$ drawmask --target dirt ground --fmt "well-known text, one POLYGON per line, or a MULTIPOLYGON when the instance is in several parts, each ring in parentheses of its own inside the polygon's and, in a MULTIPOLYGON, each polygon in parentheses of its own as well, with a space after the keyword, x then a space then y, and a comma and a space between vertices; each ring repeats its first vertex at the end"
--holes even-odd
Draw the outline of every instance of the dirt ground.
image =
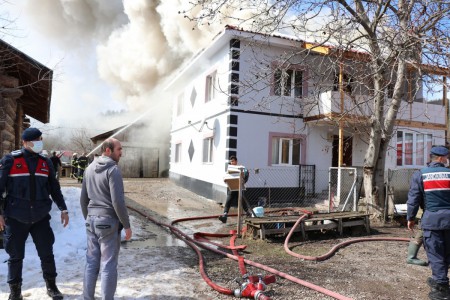
MULTIPOLYGON (((303 261, 286 253, 283 248, 284 236, 280 236, 265 240, 255 240, 248 238, 237 238, 237 244, 248 246, 241 253, 245 258, 271 267, 279 271, 338 294, 333 298, 278 276, 276 283, 268 285, 266 294, 273 299, 338 299, 341 294, 346 299, 427 299, 429 289, 425 282, 427 277, 431 275, 430 267, 423 267, 406 264, 407 243, 395 241, 375 241, 354 243, 339 250, 327 260, 319 262, 311 261, 303 261)), ((167 179, 124 179, 125 190, 129 205, 144 211, 162 222, 168 222, 180 218, 216 215, 221 213, 222 207, 215 202, 197 195, 177 186, 167 179)), ((371 224, 371 236, 366 235, 364 228, 346 229, 343 238, 333 231, 311 234, 306 242, 298 234, 294 235, 289 246, 292 251, 306 255, 315 256, 327 253, 335 244, 353 239, 377 237, 399 238, 408 238, 410 234, 404 225, 396 222, 381 227, 371 224)), ((233 290, 240 286, 234 280, 241 278, 237 262, 212 252, 202 250, 205 256, 207 274, 215 283, 233 290)), ((193 225, 185 224, 179 226, 189 231, 216 232, 226 233, 237 227, 235 218, 230 218, 228 224, 222 224, 218 219, 209 219, 198 221, 193 225)), ((211 288, 207 287, 196 290, 196 299, 230 299, 235 297, 214 292, 211 288)), ((194 272, 198 272, 198 263, 191 263, 196 256, 192 250, 193 255, 185 256, 186 264, 191 264, 194 272)), ((250 275, 270 274, 265 271, 251 266, 246 266, 250 275)), ((194 278, 185 278, 186 285, 193 284, 189 281, 198 281, 200 277, 194 278)), ((419 253, 419 258, 426 259, 423 247, 419 253)), ((228 245, 228 239, 221 242, 228 245)))

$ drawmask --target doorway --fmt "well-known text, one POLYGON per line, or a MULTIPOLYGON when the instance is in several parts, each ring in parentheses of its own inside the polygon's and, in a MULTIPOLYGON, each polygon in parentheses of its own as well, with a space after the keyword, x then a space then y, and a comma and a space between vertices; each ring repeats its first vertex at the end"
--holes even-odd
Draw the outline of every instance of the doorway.
MULTIPOLYGON (((352 138, 351 136, 349 137, 344 137, 343 154, 343 166, 348 166, 346 167, 352 166, 352 138)), ((332 151, 332 167, 338 167, 339 149, 339 136, 334 134, 333 138, 332 151)))

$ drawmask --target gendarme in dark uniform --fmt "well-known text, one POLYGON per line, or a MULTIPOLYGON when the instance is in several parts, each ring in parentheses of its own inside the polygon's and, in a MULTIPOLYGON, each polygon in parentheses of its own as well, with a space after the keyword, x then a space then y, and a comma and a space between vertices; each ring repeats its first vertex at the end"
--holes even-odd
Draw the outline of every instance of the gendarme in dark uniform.
POLYGON ((424 245, 432 272, 432 277, 428 278, 427 282, 431 289, 429 296, 430 299, 450 299, 449 286, 448 270, 450 263, 450 169, 446 167, 448 163, 449 150, 443 146, 434 146, 431 150, 430 159, 431 161, 428 166, 414 173, 411 179, 411 183, 407 203, 407 211, 408 229, 413 230, 414 228, 416 215, 420 206, 424 205, 424 212, 421 221, 421 227, 423 231, 424 239, 424 245))
POLYGON ((4 230, 4 247, 9 256, 8 263, 8 275, 7 279, 11 292, 8 299, 15 300, 21 300, 22 270, 25 251, 25 243, 29 235, 31 235, 41 261, 42 272, 47 288, 47 294, 53 299, 63 299, 63 296, 56 286, 55 280, 57 276, 53 251, 53 246, 55 239, 50 223, 50 213, 53 201, 61 211, 61 222, 65 227, 69 221, 66 204, 62 195, 60 186, 55 177, 55 173, 51 160, 39 154, 43 147, 41 132, 35 128, 29 128, 23 131, 22 138, 23 148, 6 155, 0 160, 0 194, 2 195, 3 209, 0 209, 0 230, 4 230))

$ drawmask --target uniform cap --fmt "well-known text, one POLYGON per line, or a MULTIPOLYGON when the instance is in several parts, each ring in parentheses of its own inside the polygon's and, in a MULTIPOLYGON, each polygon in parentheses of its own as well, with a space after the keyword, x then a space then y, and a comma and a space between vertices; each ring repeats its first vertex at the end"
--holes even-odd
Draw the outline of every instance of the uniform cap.
POLYGON ((449 154, 449 150, 446 147, 442 146, 435 146, 431 148, 431 154, 433 154, 439 156, 447 156, 449 154))
POLYGON ((37 140, 42 134, 42 133, 39 129, 31 127, 26 129, 25 129, 22 134, 22 140, 25 141, 30 141, 37 140))

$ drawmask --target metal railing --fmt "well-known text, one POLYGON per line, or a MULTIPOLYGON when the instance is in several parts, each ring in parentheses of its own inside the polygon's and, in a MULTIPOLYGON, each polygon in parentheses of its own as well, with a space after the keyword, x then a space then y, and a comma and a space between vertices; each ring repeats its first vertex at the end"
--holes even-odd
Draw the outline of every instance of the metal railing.
POLYGON ((362 172, 355 167, 331 167, 329 171, 329 212, 344 211, 357 211, 357 207, 359 198, 359 192, 362 181, 362 172))

